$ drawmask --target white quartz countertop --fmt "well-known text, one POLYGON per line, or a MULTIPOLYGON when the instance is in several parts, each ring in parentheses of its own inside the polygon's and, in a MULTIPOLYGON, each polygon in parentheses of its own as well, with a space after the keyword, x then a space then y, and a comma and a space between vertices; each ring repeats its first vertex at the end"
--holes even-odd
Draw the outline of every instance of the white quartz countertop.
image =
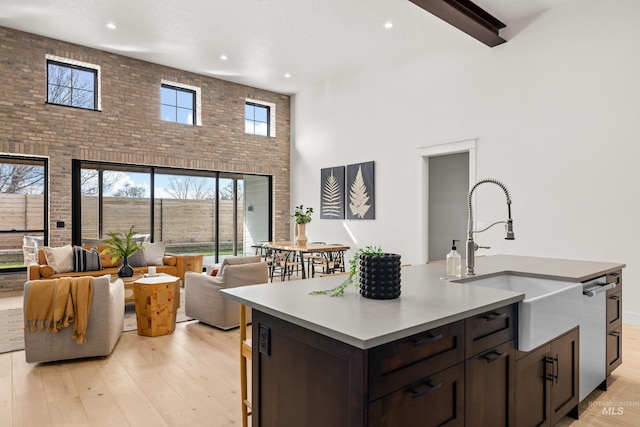
MULTIPOLYGON (((444 262, 403 267, 401 275, 401 297, 391 300, 375 300, 361 297, 355 287, 350 286, 342 297, 331 297, 327 295, 309 295, 310 291, 332 288, 345 280, 346 276, 338 276, 255 285, 221 290, 225 296, 255 309, 362 349, 367 349, 523 300, 524 293, 466 285, 467 277, 457 281, 442 280, 445 268, 444 262)), ((512 256, 492 256, 476 258, 477 279, 505 273, 559 280, 581 281, 623 268, 624 264, 588 262, 512 256)))

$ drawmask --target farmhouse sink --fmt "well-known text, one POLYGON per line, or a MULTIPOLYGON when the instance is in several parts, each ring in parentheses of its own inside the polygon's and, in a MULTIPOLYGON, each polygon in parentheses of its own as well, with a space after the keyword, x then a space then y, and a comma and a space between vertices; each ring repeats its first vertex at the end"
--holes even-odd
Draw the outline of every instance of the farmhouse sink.
POLYGON ((521 292, 525 294, 524 300, 518 303, 518 349, 524 351, 530 351, 580 324, 582 313, 582 283, 576 283, 517 276, 506 274, 498 276, 464 282, 469 285, 485 287, 521 292))

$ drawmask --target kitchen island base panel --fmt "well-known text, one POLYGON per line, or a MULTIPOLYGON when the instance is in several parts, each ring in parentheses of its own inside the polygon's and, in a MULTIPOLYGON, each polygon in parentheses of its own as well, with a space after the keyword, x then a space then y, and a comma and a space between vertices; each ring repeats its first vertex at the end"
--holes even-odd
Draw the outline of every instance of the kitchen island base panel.
POLYGON ((362 399, 365 394, 364 351, 258 311, 253 310, 252 340, 255 344, 260 342, 260 329, 269 328, 269 353, 259 351, 263 344, 253 346, 252 377, 252 403, 253 407, 252 426, 275 427, 304 425, 333 426, 366 426, 365 404, 362 399), (298 424, 304 419, 304 424, 298 424))

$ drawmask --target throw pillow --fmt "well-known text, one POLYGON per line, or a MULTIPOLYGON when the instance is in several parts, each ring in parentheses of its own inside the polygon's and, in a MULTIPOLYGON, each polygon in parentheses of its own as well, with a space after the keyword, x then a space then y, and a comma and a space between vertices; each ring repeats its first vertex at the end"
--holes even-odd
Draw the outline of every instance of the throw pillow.
POLYGON ((73 246, 73 257, 74 267, 73 271, 78 272, 94 271, 98 271, 102 269, 98 250, 95 246, 89 250, 83 248, 78 246, 73 246))
POLYGON ((153 243, 145 242, 143 243, 144 251, 144 257, 147 265, 163 265, 163 260, 165 249, 165 243, 163 242, 153 243))
POLYGON ((130 256, 128 258, 128 262, 131 267, 146 267, 147 265, 145 258, 144 252, 145 251, 141 250, 134 253, 130 256))
POLYGON ((51 277, 54 273, 53 269, 51 266, 47 265, 41 265, 40 268, 40 274, 41 278, 47 278, 51 277))
POLYGON ((46 247, 43 249, 48 265, 52 267, 55 273, 64 273, 73 271, 73 251, 71 245, 67 245, 65 246, 56 248, 46 247))

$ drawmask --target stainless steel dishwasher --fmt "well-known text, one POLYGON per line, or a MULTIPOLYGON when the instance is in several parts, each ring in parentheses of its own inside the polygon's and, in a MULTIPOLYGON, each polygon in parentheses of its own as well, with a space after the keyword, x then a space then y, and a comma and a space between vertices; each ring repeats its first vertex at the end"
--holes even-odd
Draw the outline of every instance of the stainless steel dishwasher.
POLYGON ((617 283, 607 283, 607 276, 602 276, 583 283, 582 312, 582 320, 580 326, 580 354, 579 401, 583 400, 606 379, 606 291, 616 287, 617 283))

